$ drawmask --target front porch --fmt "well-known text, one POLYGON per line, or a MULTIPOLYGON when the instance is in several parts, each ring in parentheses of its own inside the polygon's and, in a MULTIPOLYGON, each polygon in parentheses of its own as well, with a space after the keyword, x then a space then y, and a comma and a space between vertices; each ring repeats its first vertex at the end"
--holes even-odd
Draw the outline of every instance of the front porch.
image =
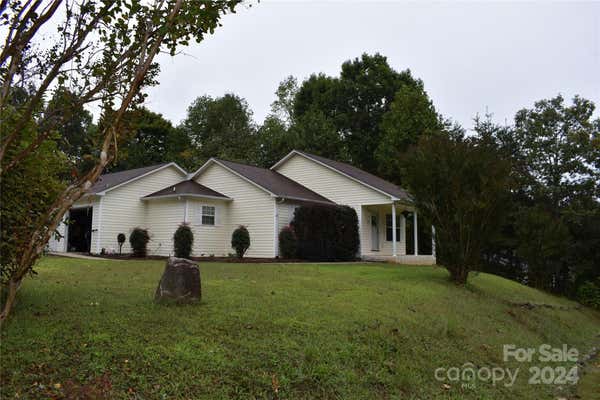
POLYGON ((420 227, 418 212, 412 207, 403 204, 392 203, 386 204, 365 205, 361 206, 360 228, 361 232, 361 258, 368 261, 382 261, 402 264, 423 265, 436 265, 436 259, 435 252, 434 227, 429 228, 424 225, 420 227))

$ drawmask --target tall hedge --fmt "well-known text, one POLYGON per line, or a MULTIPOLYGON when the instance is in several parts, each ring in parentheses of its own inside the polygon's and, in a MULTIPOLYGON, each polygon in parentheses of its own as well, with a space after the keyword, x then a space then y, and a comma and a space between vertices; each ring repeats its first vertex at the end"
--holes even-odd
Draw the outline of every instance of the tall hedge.
POLYGON ((359 235, 357 214, 353 208, 346 206, 306 205, 296 209, 293 220, 291 224, 297 237, 297 256, 302 259, 317 261, 344 261, 356 259, 359 249, 359 235))

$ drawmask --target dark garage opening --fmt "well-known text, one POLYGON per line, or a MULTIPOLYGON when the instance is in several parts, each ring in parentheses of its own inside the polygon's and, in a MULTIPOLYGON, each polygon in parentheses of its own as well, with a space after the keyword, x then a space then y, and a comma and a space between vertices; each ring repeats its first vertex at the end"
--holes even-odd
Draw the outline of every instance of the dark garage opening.
POLYGON ((91 207, 70 209, 69 215, 67 251, 72 252, 90 252, 91 244, 92 218, 93 210, 92 206, 91 207))

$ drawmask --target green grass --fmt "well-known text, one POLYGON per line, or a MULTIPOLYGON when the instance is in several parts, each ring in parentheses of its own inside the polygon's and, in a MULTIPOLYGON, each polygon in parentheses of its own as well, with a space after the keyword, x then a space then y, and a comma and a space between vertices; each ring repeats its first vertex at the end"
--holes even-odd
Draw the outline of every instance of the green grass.
POLYGON ((316 398, 356 399, 377 398, 531 399, 554 398, 564 392, 553 385, 527 385, 529 364, 503 363, 502 344, 532 347, 547 343, 558 346, 564 343, 586 352, 599 341, 600 315, 588 309, 525 309, 513 306, 509 302, 534 302, 573 307, 577 304, 485 273, 473 276, 465 289, 449 284, 445 269, 374 264, 332 264, 310 265, 205 263, 201 265, 203 301, 196 306, 160 306, 151 301, 165 262, 161 261, 101 261, 49 257, 40 262, 38 276, 25 282, 11 320, 1 334, 1 398, 43 398, 87 392, 92 397, 144 399, 251 398, 309 399, 316 398), (522 367, 515 387, 478 382, 471 388, 452 382, 447 389, 433 377, 436 367, 459 367, 468 362, 481 366, 522 367))

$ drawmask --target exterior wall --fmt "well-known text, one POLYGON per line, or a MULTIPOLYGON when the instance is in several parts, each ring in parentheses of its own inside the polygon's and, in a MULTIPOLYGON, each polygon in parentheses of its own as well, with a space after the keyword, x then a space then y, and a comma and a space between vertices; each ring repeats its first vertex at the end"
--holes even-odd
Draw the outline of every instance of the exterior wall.
POLYGON ((391 197, 378 192, 348 178, 320 164, 296 154, 277 168, 278 172, 303 185, 329 199, 339 204, 351 206, 356 210, 359 220, 360 237, 361 245, 361 254, 367 253, 371 251, 370 231, 371 227, 370 216, 363 213, 363 205, 376 204, 391 204, 391 197))
MULTIPOLYGON (((144 177, 107 192, 94 205, 91 252, 99 253, 102 248, 118 251, 117 235, 123 232, 127 238, 122 250, 126 253, 131 251, 129 244, 129 236, 133 228, 138 227, 148 228, 151 235, 155 238, 160 238, 162 245, 166 246, 165 240, 171 228, 167 229, 163 219, 158 213, 148 213, 147 208, 152 201, 142 201, 141 197, 181 181, 186 178, 179 170, 171 166, 150 174, 144 177), (157 220, 158 225, 154 227, 157 220)), ((151 255, 153 242, 149 242, 149 248, 151 255)), ((177 222, 183 221, 181 216, 177 222)), ((167 219, 175 217, 167 216, 167 219)))
MULTIPOLYGON (((149 229, 152 238, 148 244, 148 253, 154 255, 170 256, 174 254, 173 248, 173 235, 180 224, 184 222, 185 212, 185 200, 176 198, 169 198, 165 199, 157 199, 145 202, 144 213, 145 226, 149 229)), ((128 244, 128 237, 126 243, 128 244)))
POLYGON ((194 243, 192 253, 195 256, 208 256, 212 255, 219 256, 226 256, 234 251, 231 247, 231 236, 229 216, 230 212, 229 205, 230 202, 213 199, 189 199, 187 202, 187 221, 190 225, 194 234, 194 243), (201 206, 215 206, 215 226, 202 225, 201 220, 201 206))
POLYGON ((230 247, 231 234, 238 225, 245 225, 250 232, 251 245, 247 252, 248 257, 275 257, 275 199, 266 192, 226 169, 216 163, 212 163, 194 180, 233 199, 225 208, 224 235, 220 240, 224 241, 225 249, 229 248, 227 253, 234 251, 230 247))

